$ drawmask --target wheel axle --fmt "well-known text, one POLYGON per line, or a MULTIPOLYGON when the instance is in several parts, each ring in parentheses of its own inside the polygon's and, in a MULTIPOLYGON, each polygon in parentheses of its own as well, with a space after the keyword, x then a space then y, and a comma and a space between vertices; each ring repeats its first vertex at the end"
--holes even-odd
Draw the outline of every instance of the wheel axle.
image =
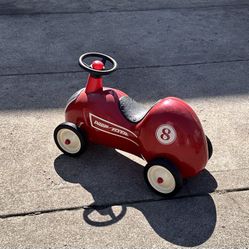
POLYGON ((65 142, 66 145, 68 145, 72 142, 68 139, 66 139, 65 142))

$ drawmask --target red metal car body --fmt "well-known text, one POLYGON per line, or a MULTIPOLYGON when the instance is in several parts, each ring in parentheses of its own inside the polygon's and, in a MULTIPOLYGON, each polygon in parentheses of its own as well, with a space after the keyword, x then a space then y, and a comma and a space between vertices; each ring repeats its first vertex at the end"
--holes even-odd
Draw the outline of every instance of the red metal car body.
MULTIPOLYGON (((65 111, 65 119, 67 123, 75 125, 80 133, 84 134, 84 139, 91 143, 101 144, 110 147, 116 148, 133 154, 143 158, 149 163, 145 178, 151 187, 160 194, 168 195, 176 192, 178 185, 181 185, 181 179, 193 176, 199 173, 206 165, 211 154, 211 145, 210 140, 206 137, 199 119, 190 106, 181 99, 173 97, 167 97, 158 101, 148 109, 142 109, 141 104, 137 103, 129 98, 127 94, 117 89, 103 87, 103 81, 101 72, 107 75, 104 65, 106 61, 111 58, 113 63, 112 71, 116 69, 117 64, 112 58, 102 54, 94 53, 88 53, 80 57, 80 63, 83 68, 88 67, 89 75, 86 87, 80 90, 72 96, 67 105, 65 111), (172 191, 161 189, 167 180, 167 176, 168 172, 164 172, 162 166, 171 172, 175 179, 174 188, 172 191), (89 66, 83 62, 84 58, 90 56, 99 56, 100 54, 105 61, 96 60, 89 66), (150 174, 148 170, 154 165, 158 165, 150 174), (136 107, 139 112, 143 111, 136 117, 136 107)), ((55 132, 55 141, 59 148, 65 153, 78 155, 80 153, 70 153, 60 144, 64 142, 70 146, 70 137, 62 137, 62 141, 58 141, 58 128, 55 132)))

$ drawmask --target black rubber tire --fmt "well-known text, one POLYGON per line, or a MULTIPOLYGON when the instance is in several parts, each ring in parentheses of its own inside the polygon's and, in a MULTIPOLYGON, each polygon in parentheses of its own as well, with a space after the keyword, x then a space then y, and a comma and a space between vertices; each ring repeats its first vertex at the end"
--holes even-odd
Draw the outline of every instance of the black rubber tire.
POLYGON ((207 135, 206 137, 208 148, 208 158, 209 160, 212 156, 213 152, 213 147, 211 142, 209 138, 208 137, 207 135))
POLYGON ((181 188, 183 184, 183 180, 181 175, 178 169, 172 162, 168 160, 163 158, 159 158, 151 161, 145 166, 144 171, 144 178, 149 187, 155 192, 160 195, 166 197, 171 197, 175 195, 181 188), (148 170, 155 165, 159 165, 165 168, 170 171, 170 172, 173 176, 175 180, 175 187, 173 191, 169 193, 164 193, 160 192, 153 187, 150 183, 148 179, 148 170))
POLYGON ((74 124, 69 122, 64 122, 56 127, 54 131, 54 140, 58 148, 65 154, 71 156, 76 157, 82 154, 87 148, 87 143, 88 145, 86 134, 84 134, 84 132, 74 124), (68 129, 74 132, 78 137, 81 143, 81 147, 79 151, 76 153, 70 153, 64 150, 60 145, 57 139, 57 136, 58 132, 62 129, 68 129))

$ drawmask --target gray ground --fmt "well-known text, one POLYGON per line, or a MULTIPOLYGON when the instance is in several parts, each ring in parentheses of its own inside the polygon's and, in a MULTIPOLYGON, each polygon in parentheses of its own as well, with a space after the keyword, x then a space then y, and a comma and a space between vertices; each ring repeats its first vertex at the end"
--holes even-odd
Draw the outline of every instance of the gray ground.
POLYGON ((19 1, 0 0, 0 129, 1 135, 0 156, 0 248, 165 248, 188 247, 236 248, 249 247, 249 164, 248 155, 249 129, 249 2, 244 0, 207 0, 109 1, 71 1, 67 0, 19 1), (213 142, 214 154, 205 171, 198 176, 186 182, 181 192, 173 200, 165 200, 150 191, 143 181, 143 171, 144 161, 122 152, 92 144, 88 151, 78 159, 69 158, 61 154, 54 144, 52 136, 54 128, 64 120, 64 109, 67 98, 78 89, 84 86, 87 75, 78 66, 78 56, 84 52, 95 50, 109 54, 118 61, 120 70, 105 78, 105 85, 122 89, 135 99, 148 105, 160 98, 171 95, 182 98, 192 105, 198 114, 206 132, 213 142))

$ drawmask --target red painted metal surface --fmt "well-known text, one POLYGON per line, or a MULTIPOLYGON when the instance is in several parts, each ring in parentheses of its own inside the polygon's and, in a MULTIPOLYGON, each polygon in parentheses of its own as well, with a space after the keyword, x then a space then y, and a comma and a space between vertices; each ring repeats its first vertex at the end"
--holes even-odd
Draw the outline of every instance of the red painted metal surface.
MULTIPOLYGON (((103 81, 102 77, 93 77, 93 76, 89 74, 87 83, 86 88, 86 90, 85 90, 87 94, 93 93, 102 92, 103 88, 103 81)), ((95 60, 91 65, 92 68, 97 70, 101 70, 104 69, 104 65, 103 62, 99 61, 100 60, 95 60)))
MULTIPOLYGON (((187 177, 194 176, 204 168, 208 160, 208 151, 206 139, 202 126, 197 116, 190 106, 182 100, 172 97, 165 98, 156 103, 139 123, 132 123, 125 118, 120 111, 119 106, 119 99, 123 96, 127 96, 124 92, 111 88, 103 88, 102 77, 94 77, 89 75, 86 87, 77 98, 67 105, 65 116, 66 120, 75 124, 85 131, 90 142, 120 149, 142 157, 148 161, 158 158, 166 158, 172 161, 179 169, 183 177, 187 177)), ((95 66, 100 69, 101 65, 98 61, 95 66)))
POLYGON ((104 65, 102 61, 98 60, 97 60, 93 61, 93 63, 91 65, 92 68, 98 70, 103 70, 104 69, 104 65))

